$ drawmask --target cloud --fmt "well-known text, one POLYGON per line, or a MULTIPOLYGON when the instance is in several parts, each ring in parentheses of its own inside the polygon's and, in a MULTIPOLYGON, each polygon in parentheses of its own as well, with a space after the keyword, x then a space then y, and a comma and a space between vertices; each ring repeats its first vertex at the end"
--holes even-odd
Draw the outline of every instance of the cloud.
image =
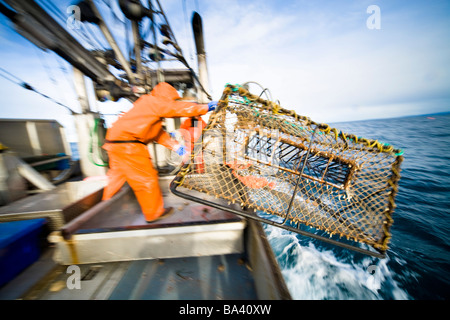
POLYGON ((446 101, 450 112, 449 69, 449 45, 441 40, 449 37, 446 22, 432 22, 435 11, 428 12, 423 16, 418 16, 416 7, 395 7, 380 4, 382 11, 382 30, 369 30, 366 26, 368 4, 359 5, 355 2, 341 2, 337 5, 315 5, 305 2, 287 2, 286 7, 256 6, 254 2, 243 2, 231 1, 229 5, 221 6, 210 2, 203 15, 210 78, 214 96, 219 96, 225 82, 240 83, 250 80, 256 81, 269 88, 274 96, 287 108, 322 121, 348 120, 406 115, 417 112, 443 111, 446 101), (445 100, 437 106, 431 102, 438 98, 445 100), (426 104, 423 99, 428 99, 431 103, 426 104), (425 109, 418 110, 419 105, 425 109))
MULTIPOLYGON (((381 30, 369 30, 365 24, 369 14, 365 11, 374 1, 245 1, 229 0, 191 1, 167 0, 162 4, 178 41, 192 67, 196 65, 190 20, 193 9, 202 14, 210 80, 210 86, 214 99, 219 99, 225 83, 242 83, 248 81, 255 81, 270 89, 273 98, 281 101, 282 106, 320 122, 327 122, 387 117, 445 111, 450 111, 450 44, 444 40, 450 38, 450 23, 448 17, 448 5, 440 2, 426 5, 418 1, 403 2, 395 0, 377 2, 381 10, 381 30)), ((56 76, 61 86, 64 82, 65 88, 55 91, 55 86, 48 78, 48 73, 34 53, 36 49, 22 37, 14 35, 8 27, 0 29, 0 36, 5 46, 0 50, 2 61, 8 61, 8 70, 29 82, 45 93, 77 105, 72 88, 67 83, 67 74, 59 72, 56 76)), ((23 105, 33 105, 33 100, 42 101, 20 88, 11 98, 5 98, 8 105, 21 105, 6 111, 2 106, 2 113, 16 114, 23 105)), ((111 14, 103 13, 113 23, 111 28, 117 33, 116 39, 123 45, 123 25, 117 22, 111 14)), ((98 104, 103 113, 113 113, 130 107, 122 104, 98 104)), ((52 110, 60 108, 50 102, 41 101, 41 106, 48 106, 52 110)), ((59 68, 55 60, 47 59, 53 71, 59 68)), ((62 11, 70 1, 64 0, 57 4, 62 11)), ((6 96, 10 87, 3 86, 2 95, 6 96)), ((100 0, 99 4, 103 11, 108 8, 100 0)), ((32 107, 29 115, 35 115, 32 107)))

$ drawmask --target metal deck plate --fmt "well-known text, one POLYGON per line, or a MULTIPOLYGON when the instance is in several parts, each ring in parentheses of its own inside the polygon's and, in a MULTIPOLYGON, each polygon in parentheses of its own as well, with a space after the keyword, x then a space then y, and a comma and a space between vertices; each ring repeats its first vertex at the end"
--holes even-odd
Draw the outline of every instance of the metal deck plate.
POLYGON ((26 219, 44 218, 48 218, 48 226, 50 230, 58 230, 66 223, 70 221, 99 202, 101 198, 102 191, 105 181, 77 181, 75 182, 68 182, 52 190, 24 198, 5 206, 0 207, 0 222, 14 221, 26 219))
POLYGON ((50 235, 49 240, 57 245, 55 260, 62 264, 82 264, 143 259, 151 259, 206 256, 212 255, 242 253, 244 249, 243 233, 246 226, 245 220, 231 213, 193 202, 185 200, 170 193, 168 185, 172 177, 160 178, 166 208, 170 206, 175 209, 175 213, 171 216, 153 223, 146 223, 136 198, 131 189, 123 189, 119 196, 98 204, 73 221, 70 226, 64 225, 62 234, 57 232, 50 235), (69 237, 64 231, 70 230, 69 237))
POLYGON ((71 273, 65 273, 65 267, 61 267, 57 275, 37 291, 32 292, 23 299, 51 300, 189 300, 258 299, 252 274, 240 253, 222 256, 211 256, 169 259, 165 260, 146 260, 80 265, 80 289, 69 289, 67 283, 70 279, 71 273))
POLYGON ((158 299, 183 300, 187 299, 194 300, 210 299, 214 300, 233 299, 256 299, 257 297, 252 276, 239 254, 232 255, 199 257, 146 261, 137 261, 132 264, 108 299, 158 299))
POLYGON ((168 184, 172 177, 167 178, 161 177, 160 183, 164 199, 165 207, 174 207, 174 215, 152 223, 146 222, 134 193, 130 190, 124 194, 121 198, 107 206, 79 227, 76 234, 108 231, 142 229, 147 229, 203 224, 209 224, 225 222, 238 222, 244 220, 236 215, 226 211, 183 199, 171 193, 168 188, 168 184))

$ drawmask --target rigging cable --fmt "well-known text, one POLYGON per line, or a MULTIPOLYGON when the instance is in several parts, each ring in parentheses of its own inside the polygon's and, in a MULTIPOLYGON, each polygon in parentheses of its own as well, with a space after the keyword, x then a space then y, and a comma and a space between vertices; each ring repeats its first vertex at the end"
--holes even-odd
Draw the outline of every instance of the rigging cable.
POLYGON ((11 82, 20 86, 25 89, 32 91, 53 102, 58 105, 63 107, 70 111, 72 115, 78 113, 74 111, 71 108, 59 102, 47 95, 37 90, 28 83, 15 76, 6 70, 4 68, 0 67, 0 71, 1 71, 9 76, 5 76, 5 75, 0 73, 0 76, 11 82), (12 77, 16 79, 17 80, 14 80, 8 77, 12 77))
POLYGON ((110 10, 112 14, 114 19, 119 22, 123 24, 125 24, 125 21, 120 18, 116 13, 114 9, 111 4, 111 1, 102 0, 102 1, 110 10))
POLYGON ((65 95, 62 94, 61 90, 58 90, 58 88, 59 84, 54 75, 49 65, 46 61, 44 54, 45 51, 40 50, 38 47, 34 46, 34 47, 36 54, 40 60, 46 72, 48 77, 52 83, 54 87, 54 88, 53 92, 57 94, 60 101, 62 100, 65 104, 67 104, 67 100, 65 96, 65 95))

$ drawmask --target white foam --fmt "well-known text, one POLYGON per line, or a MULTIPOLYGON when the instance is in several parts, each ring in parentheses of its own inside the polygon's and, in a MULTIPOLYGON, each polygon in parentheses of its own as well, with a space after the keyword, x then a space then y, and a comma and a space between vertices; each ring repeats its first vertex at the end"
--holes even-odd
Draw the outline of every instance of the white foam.
POLYGON ((352 257, 353 253, 349 251, 347 256, 338 259, 332 250, 320 250, 314 246, 312 241, 305 241, 303 246, 299 240, 299 236, 282 229, 265 225, 266 233, 276 255, 289 290, 294 299, 315 300, 329 299, 333 300, 354 299, 360 300, 375 299, 408 299, 408 294, 399 287, 393 278, 393 274, 387 265, 389 258, 381 260, 370 257, 366 257, 356 263, 352 257))

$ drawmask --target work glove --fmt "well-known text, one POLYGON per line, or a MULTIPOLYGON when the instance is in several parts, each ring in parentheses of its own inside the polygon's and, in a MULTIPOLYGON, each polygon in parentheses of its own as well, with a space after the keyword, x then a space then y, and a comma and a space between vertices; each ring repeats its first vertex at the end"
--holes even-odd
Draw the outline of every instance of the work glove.
POLYGON ((180 145, 178 149, 177 148, 175 152, 180 156, 184 156, 187 152, 185 146, 181 145, 180 145))
POLYGON ((215 110, 218 104, 218 101, 212 101, 208 103, 208 112, 215 110))

